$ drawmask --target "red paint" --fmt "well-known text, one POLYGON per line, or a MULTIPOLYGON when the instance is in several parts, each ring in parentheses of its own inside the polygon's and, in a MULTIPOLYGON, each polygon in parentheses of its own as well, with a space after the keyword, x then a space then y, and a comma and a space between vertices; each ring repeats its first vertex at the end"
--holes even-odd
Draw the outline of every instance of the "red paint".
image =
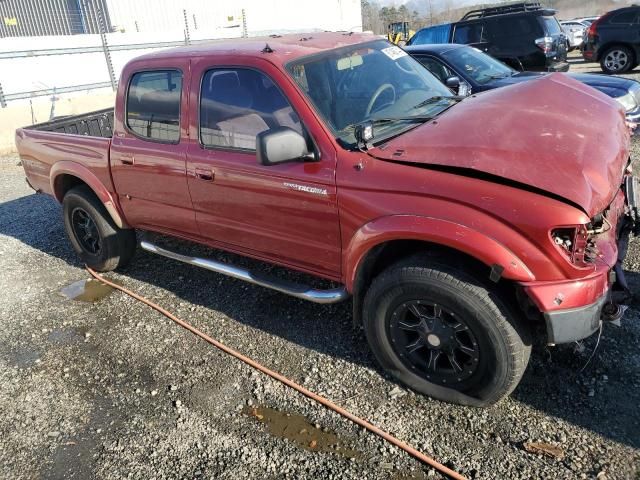
POLYGON ((389 142, 384 150, 375 149, 370 153, 384 158, 466 168, 496 175, 545 190, 572 201, 592 216, 604 210, 610 203, 616 191, 610 187, 619 182, 629 157, 629 134, 623 109, 611 98, 561 73, 556 73, 501 91, 490 91, 466 100, 445 115, 389 142), (404 150, 402 155, 395 154, 398 150, 404 150))
POLYGON ((194 46, 154 53, 134 60, 125 67, 117 96, 114 141, 19 129, 16 138, 27 176, 34 186, 50 194, 59 172, 71 173, 88 182, 104 202, 108 195, 131 227, 159 231, 342 282, 351 290, 360 263, 375 245, 394 240, 419 240, 444 245, 472 256, 490 266, 503 266, 503 277, 520 283, 543 312, 591 304, 608 289, 608 273, 618 255, 614 230, 597 238, 601 256, 595 264, 582 269, 570 263, 550 237, 550 230, 559 226, 582 225, 611 204, 612 215, 618 216, 624 207, 620 189, 623 169, 629 154, 629 136, 621 109, 607 97, 559 74, 469 98, 436 119, 369 151, 377 160, 359 151, 347 151, 340 146, 285 70, 285 63, 301 56, 374 39, 364 34, 314 33, 311 40, 301 41, 301 35, 194 46), (206 70, 218 66, 246 66, 260 70, 277 84, 297 112, 320 152, 320 161, 266 166, 258 165, 254 154, 202 148, 198 141, 199 81, 206 70), (151 68, 179 68, 184 72, 181 106, 181 138, 178 144, 158 144, 137 138, 125 128, 123 102, 131 73, 151 68), (327 190, 323 195, 291 189, 287 182, 327 190), (465 169, 465 175, 431 169, 432 165, 465 169), (51 166, 77 164, 76 170, 58 167, 51 166), (261 53, 267 42, 275 52, 261 53), (487 173, 508 181, 491 181, 487 173))

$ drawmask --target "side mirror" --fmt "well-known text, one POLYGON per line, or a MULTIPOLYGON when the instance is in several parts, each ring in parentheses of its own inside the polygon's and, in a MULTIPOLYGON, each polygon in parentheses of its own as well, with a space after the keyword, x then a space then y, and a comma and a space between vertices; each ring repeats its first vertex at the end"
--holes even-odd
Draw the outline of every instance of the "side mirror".
POLYGON ((457 93, 457 91, 460 86, 461 81, 459 77, 457 76, 453 76, 448 78, 447 78, 445 82, 445 85, 452 90, 457 93))
POLYGON ((258 163, 269 166, 285 162, 300 160, 316 160, 316 156, 308 150, 306 139, 299 133, 291 128, 287 127, 278 127, 259 133, 256 138, 256 152, 258 163))

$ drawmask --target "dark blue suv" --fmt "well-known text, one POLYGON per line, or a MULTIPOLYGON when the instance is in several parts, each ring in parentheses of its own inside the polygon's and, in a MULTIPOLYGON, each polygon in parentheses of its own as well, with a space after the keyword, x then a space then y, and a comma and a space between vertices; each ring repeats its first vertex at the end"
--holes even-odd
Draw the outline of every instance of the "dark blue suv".
POLYGON ((521 3, 470 11, 458 22, 430 27, 419 30, 406 44, 415 45, 441 43, 456 43, 470 45, 496 58, 518 70, 547 71, 569 71, 569 65, 566 61, 568 41, 555 16, 555 10, 543 8, 538 1, 521 3))

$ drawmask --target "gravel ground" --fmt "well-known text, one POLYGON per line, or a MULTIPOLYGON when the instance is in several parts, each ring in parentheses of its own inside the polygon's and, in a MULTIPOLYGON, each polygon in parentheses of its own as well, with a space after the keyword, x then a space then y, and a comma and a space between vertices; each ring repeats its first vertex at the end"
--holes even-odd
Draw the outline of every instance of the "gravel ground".
MULTIPOLYGON (((26 185, 16 157, 0 158, 0 370, 0 478, 141 478, 376 478, 407 479, 440 478, 435 472, 358 427, 209 346, 165 318, 117 291, 93 302, 71 300, 60 293, 63 288, 88 278, 64 236, 59 206, 49 197, 33 195, 26 185)), ((597 341, 593 337, 582 344, 548 348, 536 344, 529 368, 515 393, 497 406, 483 410, 449 405, 404 390, 380 372, 368 351, 363 334, 352 329, 349 305, 318 306, 139 251, 130 267, 107 276, 152 299, 218 339, 342 405, 471 478, 586 478, 609 479, 640 478, 640 416, 636 410, 640 399, 640 302, 630 306, 621 327, 606 326, 593 360, 581 371, 597 341), (561 458, 527 452, 525 443, 540 441, 559 447, 561 458)), ((626 266, 632 287, 640 287, 640 243, 633 241, 626 266)), ((640 142, 635 142, 636 157, 640 156, 640 142)))

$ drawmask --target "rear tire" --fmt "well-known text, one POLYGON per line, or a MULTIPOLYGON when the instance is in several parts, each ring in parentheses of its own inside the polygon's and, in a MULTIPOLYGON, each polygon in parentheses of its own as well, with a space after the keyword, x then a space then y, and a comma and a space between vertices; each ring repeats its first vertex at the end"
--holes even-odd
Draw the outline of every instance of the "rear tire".
POLYGON ((527 366, 531 349, 528 328, 501 297, 496 285, 485 283, 461 268, 430 261, 393 266, 375 278, 365 297, 363 308, 364 327, 370 347, 382 367, 398 380, 416 391, 443 401, 465 405, 486 406, 495 403, 511 393, 519 382, 527 366))
POLYGON ((607 49, 603 54, 600 61, 601 69, 608 74, 620 74, 625 73, 632 69, 636 63, 636 60, 634 54, 630 48, 620 45, 622 46, 613 46, 607 49))
POLYGON ((73 188, 66 193, 63 199, 63 211, 65 230, 74 249, 83 263, 95 270, 101 272, 114 270, 127 264, 133 256, 137 245, 135 231, 131 229, 121 229, 115 224, 103 205, 90 188, 86 186, 79 186, 73 188))

